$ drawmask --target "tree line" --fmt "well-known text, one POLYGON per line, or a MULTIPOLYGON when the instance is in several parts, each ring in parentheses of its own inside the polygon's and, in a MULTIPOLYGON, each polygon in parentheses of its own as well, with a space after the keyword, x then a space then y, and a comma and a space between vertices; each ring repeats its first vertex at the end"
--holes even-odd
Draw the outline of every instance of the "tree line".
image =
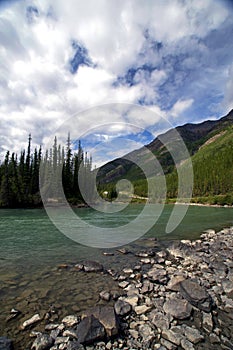
POLYGON ((32 141, 31 135, 29 135, 27 149, 21 151, 19 156, 14 152, 7 151, 4 159, 0 166, 0 207, 11 208, 40 207, 42 205, 41 190, 46 200, 56 201, 63 200, 60 198, 59 185, 61 181, 62 190, 67 200, 73 204, 85 203, 85 199, 91 200, 92 189, 91 186, 93 176, 92 167, 92 159, 83 149, 79 140, 78 144, 77 151, 72 151, 70 135, 69 133, 66 144, 66 147, 59 145, 55 136, 53 146, 43 154, 41 146, 37 147, 33 150, 31 145, 32 141), (80 190, 80 181, 86 194, 84 199, 80 190))

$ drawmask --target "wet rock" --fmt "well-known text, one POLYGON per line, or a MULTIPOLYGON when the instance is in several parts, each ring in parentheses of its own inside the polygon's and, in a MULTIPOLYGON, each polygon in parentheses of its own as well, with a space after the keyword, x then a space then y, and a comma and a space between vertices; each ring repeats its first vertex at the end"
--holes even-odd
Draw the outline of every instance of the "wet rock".
POLYGON ((115 311, 113 307, 109 306, 98 306, 93 308, 86 311, 83 315, 84 317, 93 315, 104 327, 108 336, 114 336, 118 334, 118 326, 119 326, 115 311))
POLYGON ((78 319, 77 316, 73 315, 69 315, 65 317, 62 320, 62 322, 65 326, 70 327, 71 327, 77 324, 78 323, 78 319))
POLYGON ((12 340, 6 337, 0 337, 0 350, 13 350, 13 344, 12 340))
POLYGON ((128 315, 132 308, 131 305, 127 302, 122 300, 119 300, 115 303, 114 308, 117 315, 123 316, 128 315))
POLYGON ((169 314, 175 318, 180 320, 185 319, 190 317, 192 309, 191 305, 185 300, 179 299, 174 297, 172 298, 167 300, 164 304, 163 308, 165 313, 169 314))
POLYGON ((87 260, 89 261, 84 261, 83 264, 83 268, 85 272, 99 272, 103 271, 103 265, 98 262, 94 261, 91 261, 87 260))
POLYGON ((31 349, 34 350, 45 350, 50 349, 54 342, 54 338, 53 340, 48 334, 41 334, 37 336, 37 337, 33 343, 31 349))
POLYGON ((180 283, 180 292, 183 297, 187 300, 194 306, 205 312, 210 312, 212 308, 212 300, 210 296, 207 292, 205 288, 201 286, 196 282, 193 281, 189 279, 185 280, 180 283))
POLYGON ((105 329, 102 323, 100 323, 98 319, 91 315, 92 316, 85 317, 79 324, 76 331, 79 343, 84 344, 90 344, 96 341, 104 338, 106 334, 105 329))
POLYGON ((29 319, 23 322, 23 324, 19 327, 23 330, 28 327, 40 321, 41 319, 40 315, 38 314, 36 314, 29 319))

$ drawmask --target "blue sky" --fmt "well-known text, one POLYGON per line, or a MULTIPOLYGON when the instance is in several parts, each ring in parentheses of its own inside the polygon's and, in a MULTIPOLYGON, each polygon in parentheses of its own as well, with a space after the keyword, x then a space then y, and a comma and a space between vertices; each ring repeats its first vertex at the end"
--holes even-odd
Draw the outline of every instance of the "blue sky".
MULTIPOLYGON (((129 123, 145 130, 146 137, 140 138, 143 144, 149 142, 159 132, 158 123, 165 118, 172 126, 218 118, 224 115, 233 108, 233 2, 225 0, 166 0, 120 0, 116 1, 102 0, 69 0, 69 5, 63 0, 6 0, 0 2, 0 152, 2 156, 8 149, 19 152, 27 144, 27 134, 32 133, 34 147, 39 144, 46 145, 55 134, 62 136, 62 130, 68 131, 62 124, 69 119, 68 128, 75 139, 101 124, 112 123, 129 123), (125 110, 112 111, 106 106, 110 103, 127 103, 125 110), (85 113, 81 112, 103 104, 101 117, 94 113, 85 113), (137 105, 146 107, 150 112, 143 114, 137 105), (72 117, 77 120, 78 132, 73 127, 72 117)), ((138 135, 117 131, 115 137, 125 138, 122 154, 135 146, 133 142, 129 145, 128 140, 138 141, 138 135)), ((97 164, 120 155, 116 143, 110 152, 104 151, 96 157, 97 164)), ((92 136, 100 143, 110 130, 102 128, 102 136, 98 133, 92 136)), ((93 147, 93 143, 85 140, 85 148, 93 147)))

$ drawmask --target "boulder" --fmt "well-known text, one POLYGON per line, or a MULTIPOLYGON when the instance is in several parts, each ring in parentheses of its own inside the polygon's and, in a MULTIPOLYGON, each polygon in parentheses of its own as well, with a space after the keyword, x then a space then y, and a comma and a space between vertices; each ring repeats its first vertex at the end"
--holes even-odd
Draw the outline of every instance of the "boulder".
POLYGON ((92 315, 86 317, 81 321, 77 327, 77 328, 76 332, 79 343, 84 344, 90 344, 96 341, 100 340, 104 338, 106 334, 105 331, 103 324, 99 322, 99 320, 92 315))
POLYGON ((172 298, 167 300, 164 304, 163 308, 165 313, 169 314, 175 318, 181 320, 190 317, 192 309, 191 305, 185 300, 179 299, 174 297, 172 298))
POLYGON ((93 308, 86 311, 82 316, 87 317, 93 315, 104 327, 108 336, 110 337, 118 334, 118 328, 119 326, 117 317, 114 308, 110 306, 97 306, 93 308))
POLYGON ((181 295, 193 305, 201 310, 206 312, 210 312, 212 308, 212 299, 204 287, 200 286, 197 282, 188 279, 181 282, 180 283, 180 291, 181 295))
POLYGON ((13 343, 11 339, 7 339, 9 338, 2 336, 4 337, 0 337, 0 350, 13 350, 13 343))

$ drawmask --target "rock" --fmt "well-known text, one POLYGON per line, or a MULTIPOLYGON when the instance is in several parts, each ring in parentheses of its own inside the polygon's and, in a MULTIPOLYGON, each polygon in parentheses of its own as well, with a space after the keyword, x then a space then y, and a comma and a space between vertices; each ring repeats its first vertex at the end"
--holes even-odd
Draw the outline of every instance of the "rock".
POLYGON ((193 305, 201 310, 206 312, 210 312, 212 308, 212 300, 210 296, 207 292, 205 288, 200 286, 198 283, 193 281, 189 279, 188 279, 181 282, 180 283, 180 291, 181 295, 193 305))
POLYGON ((119 300, 115 303, 114 308, 117 315, 124 316, 128 314, 131 310, 132 309, 131 305, 127 302, 122 300, 119 300))
POLYGON ((175 291, 179 291, 180 289, 180 284, 179 286, 180 282, 181 282, 185 280, 185 277, 181 275, 177 275, 179 276, 172 276, 172 278, 170 280, 167 285, 167 289, 170 290, 175 291))
POLYGON ((118 284, 119 287, 124 289, 125 288, 129 285, 129 282, 127 281, 123 281, 118 284))
POLYGON ((126 255, 124 254, 129 254, 130 253, 129 250, 128 250, 125 248, 121 248, 117 249, 118 253, 119 251, 120 253, 126 255))
POLYGON ((93 308, 86 311, 83 315, 84 317, 93 315, 104 327, 108 336, 114 336, 118 334, 118 321, 114 308, 110 306, 97 306, 93 308))
POLYGON ((138 295, 134 294, 129 295, 128 297, 124 298, 124 301, 131 305, 134 309, 135 306, 137 306, 139 298, 138 295))
POLYGON ((189 317, 190 317, 192 309, 191 305, 185 300, 179 299, 174 297, 172 298, 167 300, 164 304, 163 308, 165 312, 166 313, 171 315, 172 316, 177 319, 185 319, 189 317))
POLYGON ((140 306, 136 306, 134 309, 137 315, 141 315, 146 313, 151 310, 151 307, 150 306, 142 305, 138 305, 140 306))
POLYGON ((218 336, 214 333, 210 333, 209 335, 209 339, 211 343, 211 344, 215 344, 220 343, 220 339, 219 336, 218 336))
POLYGON ((66 345, 66 350, 85 350, 84 346, 77 341, 69 341, 66 345))
POLYGON ((78 323, 78 319, 77 316, 73 315, 69 315, 65 317, 62 320, 62 322, 65 326, 70 327, 71 327, 77 324, 78 323))
POLYGON ((187 326, 188 325, 182 325, 182 328, 185 336, 188 340, 194 344, 196 344, 203 340, 204 340, 204 336, 202 335, 201 334, 196 328, 187 326))
POLYGON ((143 294, 148 293, 153 291, 153 283, 149 282, 151 281, 146 280, 143 284, 142 288, 141 289, 141 293, 143 294))
POLYGON ((153 310, 148 314, 148 318, 151 322, 153 324, 158 328, 162 330, 167 329, 169 329, 170 323, 172 319, 170 315, 164 315, 163 313, 156 311, 158 310, 153 310))
POLYGON ((37 337, 33 343, 31 349, 34 350, 45 350, 50 349, 54 342, 54 338, 53 340, 48 334, 41 334, 37 336, 37 337))
POLYGON ((167 340, 179 346, 181 344, 181 340, 185 337, 183 335, 170 329, 171 330, 163 330, 162 333, 162 337, 167 340))
POLYGON ((182 339, 181 344, 182 348, 185 350, 195 350, 194 346, 193 345, 190 341, 186 339, 182 339))
POLYGON ((112 252, 103 252, 102 254, 105 256, 114 256, 114 253, 112 252))
POLYGON ((129 332, 131 336, 135 339, 138 339, 139 335, 138 331, 137 331, 133 329, 129 329, 129 332))
POLYGON ((148 271, 148 278, 154 282, 156 282, 162 284, 166 284, 168 280, 167 273, 165 269, 159 269, 155 267, 148 271))
POLYGON ((12 340, 8 338, 3 336, 4 337, 0 337, 0 350, 13 350, 13 344, 12 340))
POLYGON ((153 329, 147 324, 144 324, 140 325, 138 329, 139 331, 140 336, 143 338, 143 341, 150 342, 155 338, 155 333, 153 329))
POLYGON ((88 261, 90 260, 83 262, 83 267, 85 272, 99 272, 103 271, 103 265, 95 261, 88 261))
POLYGON ((124 268, 123 271, 123 273, 128 274, 132 274, 133 273, 133 269, 129 268, 124 268))
POLYGON ((111 294, 107 291, 101 291, 99 295, 101 299, 105 301, 109 301, 111 297, 111 294))
POLYGON ((100 323, 98 319, 92 315, 87 317, 86 317, 81 321, 77 327, 77 328, 76 332, 79 343, 84 344, 90 344, 98 340, 100 340, 104 338, 106 333, 105 334, 105 329, 102 323, 100 323))
POLYGON ((178 347, 174 344, 170 342, 169 341, 162 338, 161 337, 160 343, 161 341, 161 345, 162 345, 166 348, 164 349, 171 350, 176 350, 177 348, 178 347))
POLYGON ((50 331, 58 328, 59 326, 59 324, 55 324, 51 323, 52 324, 48 324, 45 326, 45 330, 50 331))
POLYGON ((36 323, 41 320, 41 318, 39 314, 36 314, 29 319, 23 322, 23 323, 20 328, 23 330, 28 327, 36 323))
POLYGON ((207 313, 203 312, 202 315, 202 325, 203 327, 208 333, 212 331, 213 329, 213 322, 212 315, 211 313, 207 313))
POLYGON ((224 291, 227 296, 233 298, 233 282, 229 280, 223 280, 222 282, 222 286, 224 291))

